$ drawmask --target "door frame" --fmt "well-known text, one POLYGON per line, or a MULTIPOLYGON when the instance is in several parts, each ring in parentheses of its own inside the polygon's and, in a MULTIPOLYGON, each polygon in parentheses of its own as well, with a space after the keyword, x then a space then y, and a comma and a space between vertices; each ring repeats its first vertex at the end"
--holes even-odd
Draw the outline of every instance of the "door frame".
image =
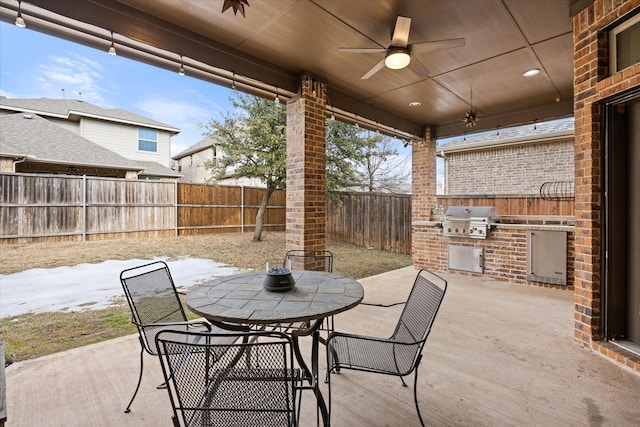
POLYGON ((601 161, 602 179, 601 191, 602 203, 602 217, 601 230, 602 236, 601 257, 602 297, 601 306, 601 330, 606 341, 625 340, 627 333, 627 298, 629 282, 627 266, 631 261, 627 255, 626 244, 630 222, 627 198, 629 187, 627 177, 629 164, 625 162, 628 144, 620 145, 615 142, 622 140, 628 142, 630 138, 627 132, 626 112, 622 108, 632 101, 640 100, 640 88, 636 88, 602 101, 601 108, 603 123, 601 143, 602 151, 601 161))

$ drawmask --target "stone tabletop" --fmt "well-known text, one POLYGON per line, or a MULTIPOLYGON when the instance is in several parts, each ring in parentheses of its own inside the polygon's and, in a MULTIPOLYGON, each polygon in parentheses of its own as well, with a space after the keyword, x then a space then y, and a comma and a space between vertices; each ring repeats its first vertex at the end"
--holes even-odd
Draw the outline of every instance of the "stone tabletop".
POLYGON ((212 321, 245 324, 261 324, 293 322, 318 319, 333 315, 358 305, 365 295, 362 285, 354 279, 332 273, 309 271, 292 271, 296 284, 293 289, 282 292, 267 291, 263 287, 266 272, 254 272, 224 277, 203 283, 190 291, 186 298, 186 305, 192 311, 212 321))

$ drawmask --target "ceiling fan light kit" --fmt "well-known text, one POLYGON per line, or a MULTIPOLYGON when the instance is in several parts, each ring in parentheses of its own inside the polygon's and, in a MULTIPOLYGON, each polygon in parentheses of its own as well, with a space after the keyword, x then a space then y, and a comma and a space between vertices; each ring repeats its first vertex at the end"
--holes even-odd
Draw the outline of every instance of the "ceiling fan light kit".
POLYGON ((406 67, 409 65, 411 58, 408 49, 405 48, 391 47, 388 51, 385 58, 385 64, 387 68, 392 69, 401 69, 406 67))

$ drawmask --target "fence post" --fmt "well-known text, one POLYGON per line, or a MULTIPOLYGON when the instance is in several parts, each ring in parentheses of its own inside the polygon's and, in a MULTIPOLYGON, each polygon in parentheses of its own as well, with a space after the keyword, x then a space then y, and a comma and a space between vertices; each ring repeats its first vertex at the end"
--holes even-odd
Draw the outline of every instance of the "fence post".
POLYGON ((82 203, 82 216, 83 220, 82 233, 82 241, 86 241, 87 227, 87 193, 88 189, 87 184, 87 176, 83 174, 82 185, 83 190, 82 203))
POLYGON ((178 180, 174 181, 174 193, 175 221, 175 236, 178 236, 179 218, 178 194, 178 183, 177 181, 178 180))
POLYGON ((244 185, 241 185, 241 233, 244 233, 244 218, 245 200, 244 202, 245 194, 245 189, 244 185))

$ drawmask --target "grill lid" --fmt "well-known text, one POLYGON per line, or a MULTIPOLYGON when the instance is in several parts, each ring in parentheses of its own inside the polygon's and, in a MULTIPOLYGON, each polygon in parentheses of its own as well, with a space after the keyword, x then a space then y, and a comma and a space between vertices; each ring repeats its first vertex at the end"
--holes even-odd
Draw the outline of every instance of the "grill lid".
POLYGON ((445 219, 450 220, 454 220, 458 219, 461 220, 482 219, 491 222, 495 219, 495 207, 479 206, 449 206, 445 214, 445 219))

